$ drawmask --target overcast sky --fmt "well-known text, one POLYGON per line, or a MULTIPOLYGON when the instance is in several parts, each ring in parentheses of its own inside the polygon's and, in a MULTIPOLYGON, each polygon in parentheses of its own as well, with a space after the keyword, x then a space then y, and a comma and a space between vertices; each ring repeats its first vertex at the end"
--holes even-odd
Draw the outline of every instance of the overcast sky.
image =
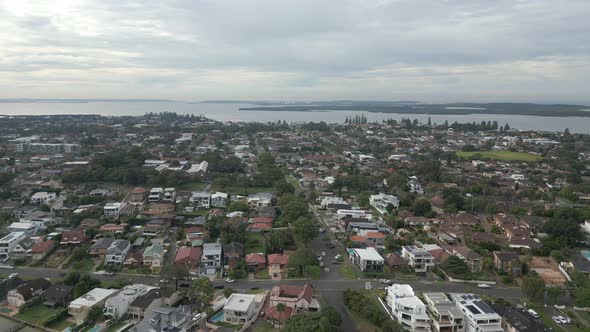
POLYGON ((0 0, 0 98, 167 98, 185 100, 223 99, 278 100, 316 100, 349 99, 445 101, 518 101, 590 103, 590 0, 267 0, 206 1, 44 0, 0 0))

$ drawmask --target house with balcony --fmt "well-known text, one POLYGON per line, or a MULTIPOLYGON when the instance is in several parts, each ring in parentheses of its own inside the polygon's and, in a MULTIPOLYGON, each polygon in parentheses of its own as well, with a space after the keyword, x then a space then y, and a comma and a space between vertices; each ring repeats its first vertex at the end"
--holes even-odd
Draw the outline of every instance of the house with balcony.
POLYGON ((388 308, 397 321, 404 329, 415 332, 431 332, 431 319, 427 312, 426 305, 415 295, 411 286, 406 284, 394 284, 387 287, 386 301, 388 308))
POLYGON ((43 278, 39 278, 25 283, 12 290, 8 291, 7 297, 6 299, 8 304, 15 307, 20 307, 33 299, 38 297, 46 290, 52 285, 48 280, 43 278))
POLYGON ((129 197, 129 202, 132 204, 143 204, 146 199, 147 193, 148 193, 146 189, 142 187, 136 187, 130 192, 129 197))
POLYGON ((103 310, 103 314, 107 317, 116 321, 126 316, 131 303, 140 296, 147 294, 150 290, 156 288, 154 287, 141 284, 135 284, 126 286, 120 291, 106 300, 103 310))
POLYGON ((216 192, 212 194, 211 195, 211 205, 212 207, 221 208, 225 208, 228 201, 228 193, 216 192))
POLYGON ((502 317, 499 315, 486 303, 476 294, 452 293, 450 295, 452 301, 456 308, 464 314, 465 320, 465 332, 479 332, 483 331, 488 332, 503 332, 502 323, 502 317))
POLYGON ((389 207, 396 209, 399 207, 399 200, 396 196, 384 194, 383 192, 378 194, 369 196, 369 201, 370 205, 382 214, 386 214, 389 213, 388 208, 389 207))
POLYGON ((449 298, 444 293, 438 292, 433 292, 431 293, 424 293, 423 297, 427 307, 427 312, 431 319, 433 332, 464 332, 465 330, 464 314, 454 306, 449 298))
POLYGON ((132 332, 162 332, 166 331, 183 332, 188 332, 192 326, 199 323, 199 320, 193 320, 193 318, 197 318, 197 315, 191 311, 191 304, 178 307, 170 307, 164 306, 158 307, 146 313, 144 318, 138 323, 127 331, 132 332))
POLYGON ((152 311, 153 309, 164 306, 172 306, 181 299, 180 293, 170 289, 151 288, 146 294, 138 296, 129 306, 127 313, 130 318, 137 321, 143 319, 145 315, 152 311))
POLYGON ((86 236, 84 230, 80 229, 73 229, 75 230, 65 231, 62 233, 62 237, 60 243, 60 245, 65 246, 78 246, 83 243, 86 242, 86 236))
POLYGON ((105 262, 106 265, 122 266, 125 260, 131 249, 131 245, 129 241, 125 240, 117 239, 112 242, 106 251, 105 262))
POLYGON ((22 232, 12 232, 0 239, 0 260, 10 258, 14 250, 18 243, 27 237, 26 233, 22 232))
POLYGON ((209 209, 211 206, 211 194, 208 192, 192 192, 191 197, 191 201, 196 209, 209 209))
POLYGON ((203 246, 203 252, 201 258, 201 273, 207 275, 213 275, 220 270, 222 263, 223 256, 222 255, 222 245, 219 243, 204 243, 203 246))
POLYGON ((288 276, 288 264, 289 256, 284 254, 269 254, 268 257, 268 263, 267 265, 268 273, 272 280, 280 280, 288 276))
POLYGON ((406 246, 402 246, 402 256, 407 262, 408 260, 408 265, 412 267, 416 273, 425 273, 434 267, 434 258, 429 252, 422 248, 418 247, 414 245, 408 245, 406 246))
POLYGON ((57 199, 57 193, 53 192, 35 192, 30 198, 30 203, 36 205, 41 205, 50 203, 52 201, 57 199))
POLYGON ((384 268, 384 258, 378 253, 376 249, 371 247, 365 249, 359 248, 350 249, 350 258, 351 262, 355 264, 361 271, 370 273, 373 272, 382 272, 384 268))
POLYGON ((151 202, 158 202, 163 198, 164 190, 163 188, 159 187, 155 187, 150 190, 148 197, 148 201, 151 202))
POLYGON ((143 264, 149 267, 153 270, 162 266, 164 259, 164 249, 163 245, 159 244, 152 244, 145 249, 143 253, 143 264))
POLYGON ((169 188, 165 188, 163 192, 163 194, 162 201, 165 202, 175 203, 176 199, 176 189, 171 187, 169 188))
POLYGON ((68 312, 77 325, 83 324, 91 308, 97 306, 101 306, 105 303, 108 298, 118 292, 120 290, 114 289, 94 288, 94 289, 85 294, 71 302, 68 307, 68 312))
POLYGON ((119 218, 122 214, 124 208, 125 208, 126 204, 122 202, 108 202, 110 203, 106 203, 103 209, 105 218, 108 219, 115 220, 119 218))

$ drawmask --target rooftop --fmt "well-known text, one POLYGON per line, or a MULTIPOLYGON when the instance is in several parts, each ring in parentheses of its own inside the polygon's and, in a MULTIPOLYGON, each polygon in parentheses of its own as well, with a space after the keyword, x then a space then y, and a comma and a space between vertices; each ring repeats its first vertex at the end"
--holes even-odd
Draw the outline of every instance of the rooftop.
POLYGON ((228 298, 223 310, 237 311, 240 312, 246 312, 251 304, 255 301, 256 295, 250 294, 244 294, 234 293, 228 298))

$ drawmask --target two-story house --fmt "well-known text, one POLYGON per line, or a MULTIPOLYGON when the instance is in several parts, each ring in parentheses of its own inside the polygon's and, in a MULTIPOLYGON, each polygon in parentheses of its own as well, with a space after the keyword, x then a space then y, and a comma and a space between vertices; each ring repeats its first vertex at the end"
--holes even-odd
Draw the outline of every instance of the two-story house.
POLYGON ((224 322, 237 325, 242 325, 256 317, 256 295, 250 294, 245 294, 233 293, 227 300, 223 308, 224 316, 224 322))
POLYGON ((212 275, 216 273, 221 267, 222 261, 222 248, 221 244, 217 243, 205 243, 203 246, 203 252, 201 258, 201 273, 207 275, 212 275))
POLYGON ((131 249, 131 243, 127 240, 122 240, 118 239, 113 241, 106 251, 105 262, 106 266, 107 265, 123 266, 122 265, 131 249))
POLYGON ((269 254, 268 257, 268 263, 267 267, 268 269, 268 273, 272 280, 280 280, 288 276, 288 269, 287 265, 288 265, 289 256, 282 254, 269 254))
POLYGON ((164 249, 163 245, 159 244, 152 244, 145 249, 143 253, 143 264, 153 269, 159 268, 162 266, 164 259, 164 249))
POLYGON ((9 291, 7 295, 7 303, 12 306, 16 307, 20 307, 29 301, 39 296, 46 290, 50 287, 51 283, 46 279, 40 278, 28 282, 19 286, 15 289, 9 291))

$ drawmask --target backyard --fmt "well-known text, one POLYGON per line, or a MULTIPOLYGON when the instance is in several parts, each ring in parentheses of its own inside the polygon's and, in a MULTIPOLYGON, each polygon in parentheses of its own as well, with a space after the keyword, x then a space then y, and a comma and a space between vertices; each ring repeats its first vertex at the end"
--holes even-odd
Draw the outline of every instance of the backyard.
POLYGON ((50 318, 61 310, 58 308, 56 309, 50 308, 40 303, 38 303, 25 310, 24 312, 20 312, 14 317, 36 324, 41 325, 49 318, 50 318))

